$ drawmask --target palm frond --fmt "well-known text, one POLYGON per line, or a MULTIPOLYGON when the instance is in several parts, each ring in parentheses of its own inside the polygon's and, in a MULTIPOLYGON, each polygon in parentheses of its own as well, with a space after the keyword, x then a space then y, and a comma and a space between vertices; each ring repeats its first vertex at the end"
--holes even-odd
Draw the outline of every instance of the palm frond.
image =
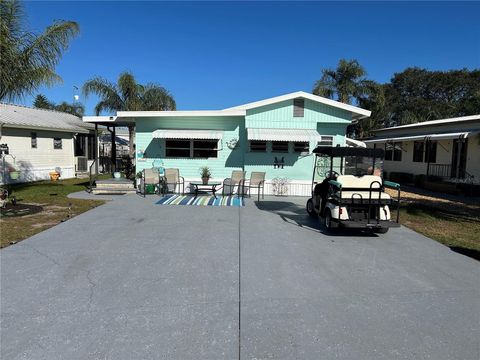
POLYGON ((55 73, 55 67, 58 63, 63 53, 67 49, 71 39, 79 33, 79 27, 77 23, 70 21, 57 21, 46 29, 43 33, 38 35, 26 29, 24 24, 25 16, 20 2, 16 0, 0 0, 0 7, 0 96, 0 100, 6 99, 11 100, 30 94, 43 85, 51 85, 62 79, 55 73))

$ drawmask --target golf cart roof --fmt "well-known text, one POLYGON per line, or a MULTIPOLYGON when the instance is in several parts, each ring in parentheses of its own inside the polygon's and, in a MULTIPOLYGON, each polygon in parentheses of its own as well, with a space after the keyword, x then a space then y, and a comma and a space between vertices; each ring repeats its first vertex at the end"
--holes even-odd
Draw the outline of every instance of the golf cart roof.
POLYGON ((338 147, 324 146, 319 146, 313 150, 313 153, 320 155, 324 155, 332 157, 358 156, 379 158, 384 159, 384 150, 377 148, 364 148, 344 147, 336 146, 338 147))

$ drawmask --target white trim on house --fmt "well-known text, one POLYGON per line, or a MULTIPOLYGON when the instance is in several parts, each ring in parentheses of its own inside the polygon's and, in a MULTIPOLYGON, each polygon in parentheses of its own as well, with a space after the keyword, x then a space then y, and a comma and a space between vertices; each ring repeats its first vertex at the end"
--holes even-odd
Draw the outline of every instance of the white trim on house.
POLYGON ((400 129, 411 128, 427 126, 432 126, 436 125, 449 124, 458 122, 462 122, 480 120, 480 113, 479 115, 475 115, 460 117, 453 118, 443 119, 428 121, 417 123, 404 125, 385 128, 375 130, 372 132, 379 132, 400 129))
POLYGON ((317 130, 309 129, 278 129, 256 128, 247 128, 247 134, 248 140, 273 141, 296 141, 301 142, 320 141, 321 137, 317 130))
POLYGON ((246 116, 246 110, 186 110, 184 111, 121 111, 117 112, 117 118, 144 117, 215 117, 238 116, 246 116))
POLYGON ((371 111, 366 110, 361 108, 326 98, 301 91, 291 93, 275 97, 262 100, 241 105, 225 109, 226 110, 247 110, 280 102, 297 98, 303 98, 307 99, 351 112, 356 115, 351 117, 358 120, 363 118, 370 117, 371 111))
POLYGON ((158 129, 153 132, 152 135, 153 138, 172 139, 206 139, 219 140, 223 138, 224 131, 218 130, 196 130, 174 129, 158 129))
POLYGON ((426 134, 410 136, 393 137, 385 138, 380 138, 378 139, 376 138, 363 141, 366 143, 378 143, 398 141, 403 141, 426 140, 430 140, 453 139, 458 139, 467 138, 471 134, 475 132, 454 132, 456 133, 432 134, 426 134))

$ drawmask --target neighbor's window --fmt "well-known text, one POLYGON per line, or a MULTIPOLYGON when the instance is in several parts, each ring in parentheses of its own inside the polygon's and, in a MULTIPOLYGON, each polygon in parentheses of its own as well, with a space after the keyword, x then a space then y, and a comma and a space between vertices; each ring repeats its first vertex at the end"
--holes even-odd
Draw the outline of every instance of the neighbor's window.
POLYGON ((294 152, 299 153, 309 153, 309 142, 293 142, 294 152))
POLYGON ((402 144, 401 142, 391 143, 391 142, 385 144, 385 157, 384 159, 388 161, 401 161, 402 157, 402 144))
POLYGON ((250 151, 253 152, 266 152, 267 148, 267 142, 265 141, 255 140, 251 140, 250 143, 250 151))
POLYGON ((293 116, 296 117, 304 117, 304 99, 298 98, 300 99, 294 99, 294 105, 293 116))
POLYGON ((166 157, 180 157, 189 158, 190 156, 190 140, 180 140, 166 139, 166 146, 165 144, 166 152, 166 157))
POLYGON ((414 145, 413 152, 413 162, 421 162, 423 161, 424 151, 424 142, 422 141, 415 141, 413 145, 414 145))
POLYGON ((62 139, 60 138, 54 138, 53 141, 53 145, 54 149, 62 149, 62 139))
POLYGON ((402 143, 400 142, 396 142, 398 143, 394 143, 393 154, 393 161, 402 161, 402 143))
POLYGON ((436 141, 427 141, 426 145, 425 156, 425 162, 436 163, 437 143, 436 141))
POLYGON ((284 141, 273 141, 272 144, 272 152, 283 153, 288 153, 289 149, 289 143, 284 141))
POLYGON ((31 148, 37 148, 37 134, 36 132, 32 132, 31 135, 31 148))
POLYGON ((93 135, 88 135, 87 139, 88 145, 87 147, 88 151, 88 155, 87 153, 88 159, 89 160, 93 160, 95 157, 95 151, 96 153, 95 144, 95 136, 93 135))
POLYGON ((218 151, 217 147, 218 141, 216 140, 193 140, 193 157, 196 158, 216 158, 217 156, 218 151))
POLYGON ((321 136, 321 140, 319 141, 317 145, 320 146, 333 146, 333 136, 321 136))
POLYGON ((393 143, 387 143, 389 142, 385 143, 385 153, 384 160, 391 161, 393 158, 393 143))

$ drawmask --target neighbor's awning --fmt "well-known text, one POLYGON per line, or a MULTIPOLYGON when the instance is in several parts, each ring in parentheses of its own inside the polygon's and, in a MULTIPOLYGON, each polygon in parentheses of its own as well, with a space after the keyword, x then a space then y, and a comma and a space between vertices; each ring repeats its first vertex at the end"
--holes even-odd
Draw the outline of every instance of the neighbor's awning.
POLYGON ((463 139, 468 137, 471 132, 457 132, 453 133, 433 134, 428 134, 409 136, 396 137, 372 139, 364 140, 365 143, 379 143, 401 141, 423 141, 432 140, 455 139, 463 139))
POLYGON ((211 139, 218 140, 223 138, 223 131, 219 130, 204 130, 170 129, 158 129, 153 132, 153 138, 172 139, 211 139))
POLYGON ((320 140, 320 134, 316 130, 310 129, 276 129, 254 128, 248 128, 247 130, 248 140, 273 141, 295 141, 304 142, 315 141, 320 140))

